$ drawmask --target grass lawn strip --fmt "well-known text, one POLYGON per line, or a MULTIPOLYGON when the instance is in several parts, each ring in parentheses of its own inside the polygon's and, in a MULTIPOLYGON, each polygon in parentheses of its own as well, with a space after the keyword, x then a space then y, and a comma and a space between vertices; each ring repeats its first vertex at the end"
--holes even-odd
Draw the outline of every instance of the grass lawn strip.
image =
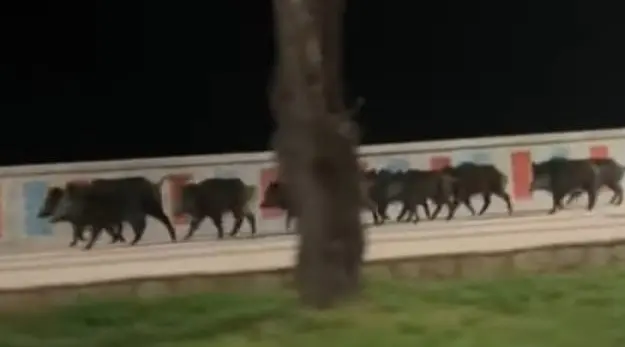
POLYGON ((457 281, 421 283, 402 281, 371 280, 362 298, 333 311, 317 312, 301 309, 291 292, 249 294, 213 293, 177 298, 138 301, 88 302, 38 313, 0 315, 0 347, 217 347, 339 347, 561 347, 625 347, 625 270, 597 270, 578 274, 523 277, 486 281, 457 281))

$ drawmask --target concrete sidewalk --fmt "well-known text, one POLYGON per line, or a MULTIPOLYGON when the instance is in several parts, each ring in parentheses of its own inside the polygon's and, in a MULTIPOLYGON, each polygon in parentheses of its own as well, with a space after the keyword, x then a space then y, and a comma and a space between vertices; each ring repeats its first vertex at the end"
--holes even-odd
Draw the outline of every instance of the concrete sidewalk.
MULTIPOLYGON (((215 274, 274 269, 293 266, 296 241, 292 235, 272 238, 193 242, 131 247, 104 247, 88 252, 70 249, 0 256, 0 289, 16 289, 48 285, 79 284, 119 279, 191 274, 215 274)), ((593 215, 563 215, 514 218, 498 220, 470 220, 452 223, 440 221, 414 226, 410 224, 397 224, 371 229, 368 234, 369 242, 366 256, 368 261, 401 257, 473 252, 499 251, 545 245, 580 243, 625 239, 624 219, 593 215)))

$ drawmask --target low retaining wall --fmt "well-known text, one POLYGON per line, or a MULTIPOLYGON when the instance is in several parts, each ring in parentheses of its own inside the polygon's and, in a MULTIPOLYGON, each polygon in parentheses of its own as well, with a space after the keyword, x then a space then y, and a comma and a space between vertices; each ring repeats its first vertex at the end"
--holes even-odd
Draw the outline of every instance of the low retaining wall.
MULTIPOLYGON (((489 278, 507 276, 517 273, 544 273, 568 271, 586 268, 625 265, 625 240, 585 244, 548 246, 487 253, 468 253, 448 255, 404 258, 371 262, 364 265, 365 276, 408 279, 437 280, 456 278, 489 278)), ((0 291, 0 310, 4 311, 38 309, 55 305, 71 304, 83 299, 106 299, 136 297, 143 298, 189 294, 207 291, 231 291, 268 290, 291 285, 292 278, 290 269, 280 269, 273 271, 224 275, 214 275, 192 274, 181 276, 135 279, 67 286, 42 287, 18 291, 0 291)))

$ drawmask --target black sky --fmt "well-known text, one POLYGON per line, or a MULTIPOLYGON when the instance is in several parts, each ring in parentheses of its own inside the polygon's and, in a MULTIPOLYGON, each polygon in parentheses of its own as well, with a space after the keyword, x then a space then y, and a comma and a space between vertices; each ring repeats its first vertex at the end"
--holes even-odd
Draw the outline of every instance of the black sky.
MULTIPOLYGON (((274 125, 267 108, 265 86, 272 60, 272 25, 270 0, 193 1, 61 0, 57 1, 9 2, 0 6, 0 113, 4 122, 0 139, 0 164, 265 150, 274 125)), ((350 98, 362 94, 368 102, 358 119, 364 130, 364 143, 392 142, 487 135, 617 127, 625 124, 625 2, 600 0, 438 1, 350 0, 346 17, 346 72, 350 98)))

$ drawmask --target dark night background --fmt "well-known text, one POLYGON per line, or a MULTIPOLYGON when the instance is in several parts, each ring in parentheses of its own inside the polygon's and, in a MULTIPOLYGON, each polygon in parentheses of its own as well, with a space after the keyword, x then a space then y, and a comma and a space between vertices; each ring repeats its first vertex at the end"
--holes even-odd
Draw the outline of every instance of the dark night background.
MULTIPOLYGON (((60 1, 8 2, 0 6, 0 112, 3 122, 0 137, 0 164, 65 161, 264 150, 274 126, 266 101, 266 81, 272 59, 271 5, 269 0, 195 1, 124 1, 118 0, 60 1)), ((346 17, 346 71, 349 97, 364 96, 368 101, 358 120, 364 130, 364 143, 395 142, 445 138, 616 127, 625 125, 625 2, 599 0, 447 1, 350 0, 346 17)))

